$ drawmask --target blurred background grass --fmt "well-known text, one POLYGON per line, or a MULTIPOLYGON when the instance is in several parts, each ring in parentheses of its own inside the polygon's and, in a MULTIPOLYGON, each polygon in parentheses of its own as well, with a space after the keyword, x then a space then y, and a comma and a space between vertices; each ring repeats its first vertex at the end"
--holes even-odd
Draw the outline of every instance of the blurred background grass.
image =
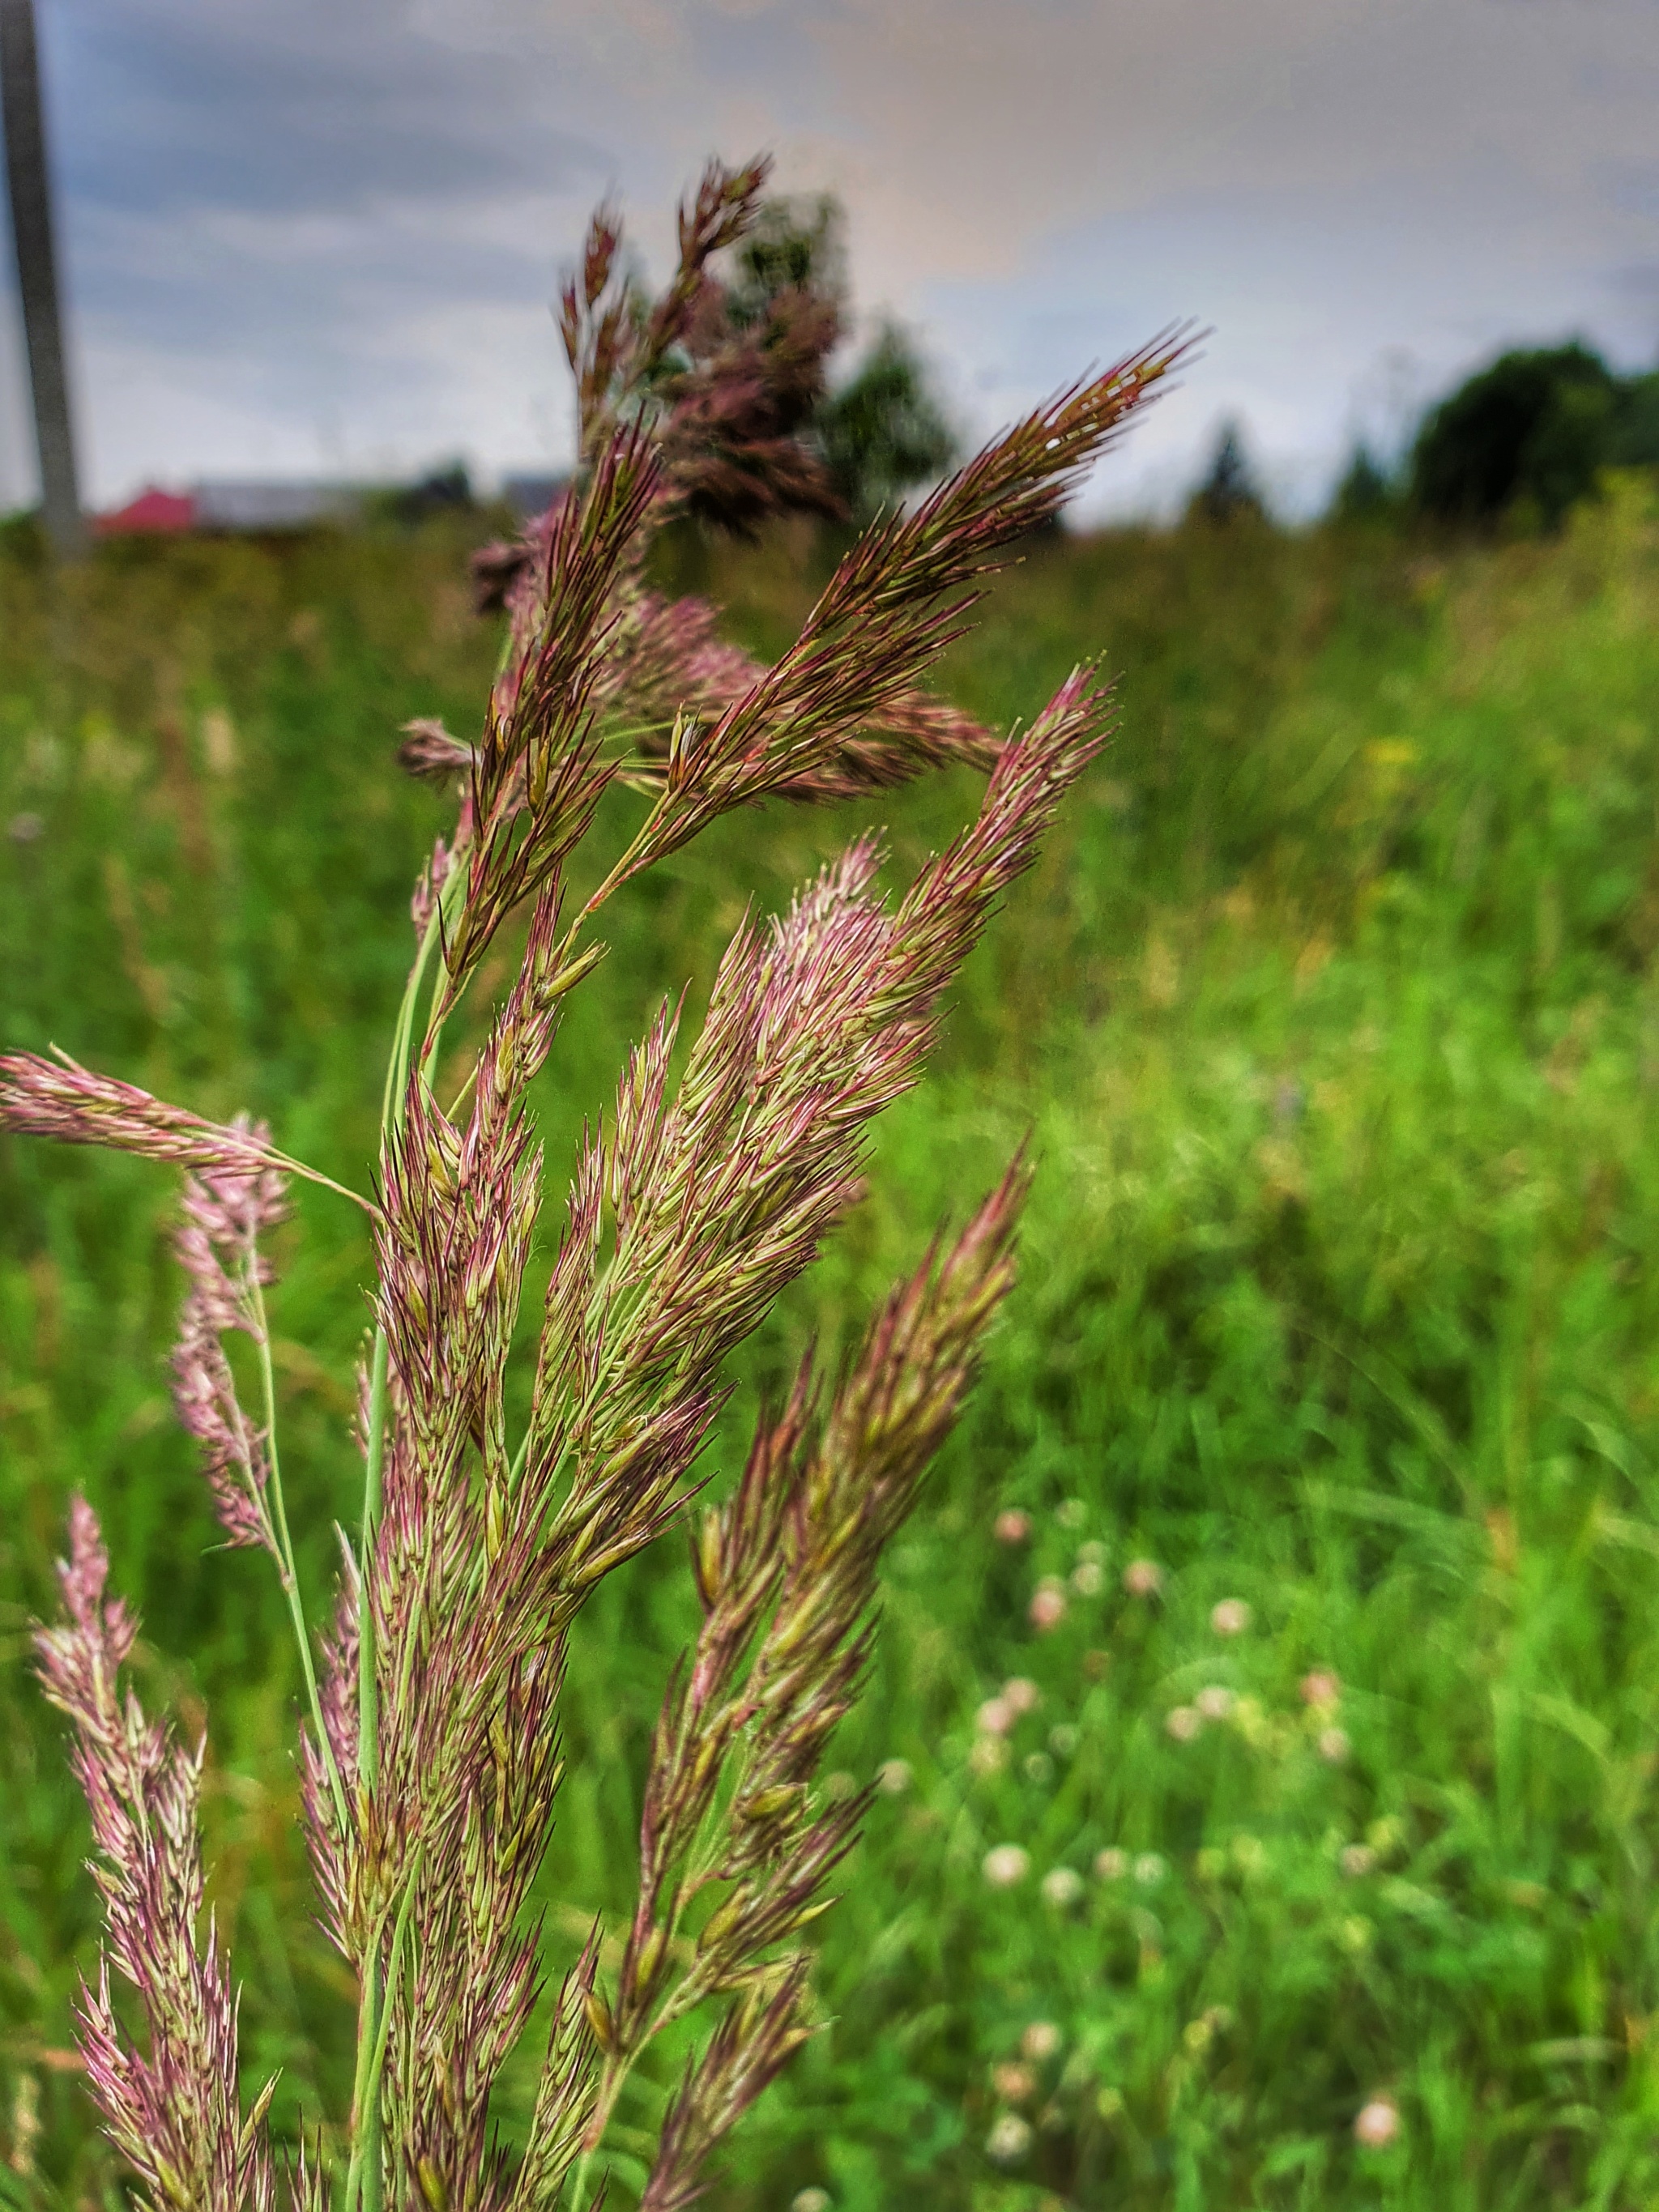
MULTIPOLYGON (((944 673, 952 695, 999 723, 1032 710, 1082 654, 1122 672, 1120 736, 970 966, 932 1077, 882 1127, 871 1202, 745 1361, 749 1393, 784 1373, 813 1321, 833 1348, 949 1212, 960 1218, 1029 1127, 1040 1164, 1019 1291, 972 1413, 890 1566, 877 1678, 837 1771, 889 1784, 823 1936, 821 2038, 748 2125, 714 2201, 759 2212, 816 2187, 848 2212, 923 2207, 1636 2207, 1659 2192, 1659 1964, 1653 1917, 1659 1571, 1659 1166, 1650 1132, 1659 1067, 1659 499, 1632 474, 1553 540, 1437 551, 1379 524, 1283 534, 1258 519, 1036 544, 944 673), (975 1725, 981 1703, 1017 1675, 1038 1693, 1001 1736, 975 1725), (1398 2109, 1395 2139, 1367 2147, 1352 2123, 1374 2097, 1398 2109), (1133 1559, 1162 1570, 1156 1595, 1124 1589, 1133 1559), (983 1863, 1002 1844, 1023 1874, 999 1887, 983 1863), (1311 1670, 1340 1678, 1336 1704, 1300 1692, 1311 1670)), ((396 726, 416 713, 476 722, 495 641, 468 613, 461 523, 297 544, 112 544, 57 592, 15 552, 0 572, 0 1039, 75 1055, 209 1112, 268 1115, 282 1142, 348 1181, 367 1174, 386 1039, 409 951, 407 891, 446 805, 392 765, 396 726)), ((119 2202, 67 2053, 73 1984, 96 1939, 83 1815, 26 1662, 72 1486, 104 1514, 118 1582, 143 1608, 143 1691, 210 1729, 214 1902, 241 1972, 249 2073, 282 2066, 278 2125, 343 2100, 349 1993, 312 1921, 289 1752, 293 1663, 263 1563, 222 1553, 164 1380, 176 1299, 167 1177, 125 1159, 9 1143, 0 1222, 0 2129, 11 2194, 27 2204, 119 2202)), ((975 798, 965 777, 832 815, 744 815, 640 889, 544 1086, 552 1187, 656 993, 707 980, 746 900, 769 908, 858 824, 884 823, 896 879, 947 836, 975 798)), ((688 1579, 672 1545, 607 1588, 580 1629, 568 1720, 573 1768, 548 1887, 555 1948, 625 1897, 637 1775, 666 1663, 686 1626, 688 1579)), ((289 1484, 316 1599, 356 1488, 346 1428, 369 1258, 346 1210, 307 1192, 284 1237, 276 1322, 289 1484)), ((783 543, 736 554, 678 547, 679 577, 727 599, 737 635, 775 650, 807 601, 817 550, 783 543)), ((644 2126, 663 2075, 622 2117, 644 2126)))

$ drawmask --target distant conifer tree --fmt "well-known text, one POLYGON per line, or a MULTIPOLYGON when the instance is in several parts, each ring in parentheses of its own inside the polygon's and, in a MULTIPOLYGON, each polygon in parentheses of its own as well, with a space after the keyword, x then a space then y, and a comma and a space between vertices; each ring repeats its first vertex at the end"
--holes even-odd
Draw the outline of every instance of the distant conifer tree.
POLYGON ((1261 518, 1266 507, 1245 453, 1240 425, 1231 420, 1222 425, 1208 470, 1188 506, 1189 516, 1223 525, 1246 516, 1261 518))
POLYGON ((1342 522, 1361 522, 1382 519, 1396 506, 1396 489, 1364 440, 1355 444, 1346 468, 1334 491, 1330 511, 1332 519, 1342 522))

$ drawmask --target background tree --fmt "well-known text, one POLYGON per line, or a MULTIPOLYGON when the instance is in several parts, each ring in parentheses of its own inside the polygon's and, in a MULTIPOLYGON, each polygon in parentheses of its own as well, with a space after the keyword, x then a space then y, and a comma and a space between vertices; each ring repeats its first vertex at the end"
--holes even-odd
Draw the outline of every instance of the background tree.
POLYGON ((1609 459, 1613 466, 1659 466, 1659 371, 1626 380, 1621 389, 1620 404, 1613 429, 1609 459))
MULTIPOLYGON (((786 398, 779 411, 779 428, 803 441, 823 465, 833 505, 860 523, 946 471, 957 456, 957 441, 919 349, 900 326, 884 322, 848 374, 832 382, 827 363, 843 339, 848 318, 848 281, 844 213, 832 195, 769 197, 754 230, 734 247, 722 288, 720 308, 732 332, 772 368, 771 386, 786 398)), ((728 519, 710 510, 707 519, 728 519)))
POLYGON ((880 507, 897 504, 904 493, 945 473, 957 456, 954 432, 930 386, 925 364, 908 336, 896 324, 882 326, 850 378, 830 392, 817 410, 816 426, 832 479, 854 518, 865 521, 880 507))
POLYGON ((1600 356, 1577 342, 1558 348, 1508 352, 1462 385, 1425 418, 1412 457, 1411 497, 1418 511, 1443 523, 1481 526, 1528 508, 1546 527, 1556 527, 1571 507, 1593 489, 1598 471, 1612 459, 1624 398, 1621 386, 1600 356))
POLYGON ((1335 488, 1330 509, 1331 520, 1345 523, 1370 522, 1380 520, 1393 513, 1398 503, 1397 488, 1364 440, 1357 441, 1344 473, 1335 488))
POLYGON ((1266 507, 1244 449, 1241 427, 1231 419, 1221 425, 1209 469, 1188 504, 1188 517, 1223 525, 1246 516, 1261 518, 1266 507))
POLYGON ((753 231, 732 251, 732 274, 725 289, 728 311, 735 325, 746 329, 765 319, 783 292, 812 293, 834 306, 839 320, 844 314, 848 288, 844 213, 833 194, 815 195, 773 195, 762 204, 753 231))

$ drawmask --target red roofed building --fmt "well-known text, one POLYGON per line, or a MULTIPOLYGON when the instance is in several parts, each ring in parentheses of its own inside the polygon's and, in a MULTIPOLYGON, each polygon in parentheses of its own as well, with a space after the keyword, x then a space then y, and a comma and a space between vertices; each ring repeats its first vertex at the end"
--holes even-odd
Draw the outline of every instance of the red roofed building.
POLYGON ((98 536, 178 534, 192 531, 197 522, 197 502, 193 495, 173 494, 150 485, 125 507, 94 517, 93 527, 98 536))

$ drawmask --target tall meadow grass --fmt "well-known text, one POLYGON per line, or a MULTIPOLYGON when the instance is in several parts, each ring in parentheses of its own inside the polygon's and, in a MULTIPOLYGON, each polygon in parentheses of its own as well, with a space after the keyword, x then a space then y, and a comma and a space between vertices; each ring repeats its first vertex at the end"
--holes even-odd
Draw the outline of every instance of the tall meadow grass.
MULTIPOLYGON (((994 724, 1035 709, 1084 652, 1121 671, 1121 732, 968 975, 934 1072, 881 1129, 876 1200, 746 1356, 750 1387, 788 1373, 807 1315, 848 1334, 941 1212, 962 1213, 1029 1126, 1039 1165, 1018 1292, 974 1407, 890 1569, 876 1691, 835 1753, 848 1786, 884 1785, 821 1956, 822 2034, 757 2115, 715 2200, 760 2212, 817 2189, 845 2212, 927 2207, 1636 2207, 1659 2190, 1659 1970, 1652 1899, 1659 1735, 1659 1164, 1651 1132, 1659 1064, 1659 500, 1631 477, 1555 543, 1438 553, 1370 532, 1282 535, 1253 524, 1036 542, 941 686, 994 724)), ((325 1170, 354 1180, 374 1150, 375 1058, 403 982, 398 915, 441 806, 391 769, 394 730, 415 713, 474 723, 496 641, 468 612, 459 524, 404 538, 109 548, 59 596, 16 556, 0 575, 0 1038, 81 1058, 216 1116, 246 1105, 325 1170)), ((336 1961, 313 1925, 287 1731, 300 1686, 260 1561, 203 1558, 217 1533, 165 1389, 177 1297, 165 1191, 138 1162, 9 1144, 0 1226, 0 2127, 11 2194, 27 2205, 119 2201, 67 2054, 69 2001, 95 1935, 80 1805, 25 1664, 70 1489, 85 1487, 145 1620, 145 1695, 216 1716, 206 1798, 219 1911, 252 1974, 243 2034, 249 2071, 282 2065, 278 2127, 349 2067, 336 1961)), ((947 783, 859 809, 737 817, 651 879, 570 1024, 541 1108, 555 1175, 598 1103, 641 994, 709 977, 703 947, 873 820, 903 868, 949 835, 967 791, 947 783)), ((565 1722, 578 1751, 546 1887, 573 1941, 621 1887, 663 1667, 688 1626, 679 1561, 642 1559, 584 1618, 565 1722)), ((291 1511, 325 1582, 370 1253, 311 1235, 302 1193, 272 1311, 291 1511)), ((822 553, 786 533, 749 552, 669 548, 688 586, 713 562, 738 635, 764 653, 799 620, 822 553)))

